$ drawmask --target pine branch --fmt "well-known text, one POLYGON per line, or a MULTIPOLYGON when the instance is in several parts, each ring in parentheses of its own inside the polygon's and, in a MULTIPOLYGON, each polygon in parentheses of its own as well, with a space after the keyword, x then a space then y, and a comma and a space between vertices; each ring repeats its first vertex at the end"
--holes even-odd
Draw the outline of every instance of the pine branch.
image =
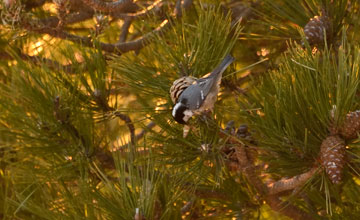
POLYGON ((269 196, 269 190, 263 182, 256 173, 254 164, 249 161, 246 151, 244 146, 237 145, 239 146, 236 149, 238 159, 243 159, 242 164, 245 164, 244 174, 262 196, 264 196, 264 201, 269 204, 272 209, 289 217, 300 220, 303 219, 313 219, 311 215, 308 214, 294 206, 290 204, 285 204, 278 196, 272 195, 269 196))
POLYGON ((207 190, 196 189, 194 193, 195 195, 204 199, 215 199, 224 200, 228 200, 228 198, 224 193, 215 191, 213 190, 211 191, 207 189, 207 190))
POLYGON ((314 219, 313 217, 295 206, 292 205, 287 202, 282 201, 278 196, 272 195, 273 196, 268 196, 264 199, 265 201, 273 210, 283 214, 295 220, 303 220, 305 219, 310 220, 314 219))
POLYGON ((119 13, 121 14, 116 14, 112 15, 116 18, 127 19, 139 19, 143 18, 156 11, 159 11, 164 4, 162 3, 165 3, 161 0, 157 0, 159 1, 156 1, 152 4, 145 8, 145 9, 135 13, 129 13, 125 14, 119 13))
MULTIPOLYGON (((147 132, 149 130, 155 127, 156 124, 153 122, 151 122, 145 126, 147 127, 141 131, 141 132, 134 136, 136 137, 134 139, 135 141, 136 142, 142 138, 147 132)), ((130 143, 127 143, 117 148, 120 150, 122 150, 126 148, 129 144, 130 143)))
MULTIPOLYGON (((160 25, 151 32, 147 33, 141 37, 135 40, 127 42, 120 42, 112 44, 110 43, 106 43, 100 42, 99 46, 104 51, 113 53, 116 52, 125 53, 131 51, 137 51, 149 44, 154 36, 163 34, 172 24, 168 19, 165 19, 160 25)), ((24 27, 29 31, 35 32, 41 34, 48 34, 55 37, 68 40, 85 46, 92 47, 94 46, 93 41, 91 37, 83 37, 71 34, 62 30, 48 26, 36 27, 30 24, 35 22, 23 21, 25 22, 24 27)), ((187 9, 191 4, 193 0, 187 0, 182 3, 182 8, 187 9)), ((175 17, 181 17, 181 11, 177 7, 174 11, 175 17)))
POLYGON ((36 8, 42 6, 46 3, 46 0, 32 0, 30 1, 26 1, 25 3, 25 7, 28 9, 36 8))
MULTIPOLYGON (((229 141, 230 143, 235 145, 235 151, 232 156, 230 154, 230 159, 235 160, 228 164, 232 169, 236 169, 243 172, 243 173, 248 180, 255 188, 260 195, 263 199, 273 210, 283 214, 294 219, 313 219, 312 216, 303 211, 295 206, 281 200, 279 193, 288 190, 294 189, 302 185, 315 174, 318 168, 314 168, 307 172, 286 180, 281 180, 273 184, 266 185, 263 181, 258 174, 258 167, 254 164, 254 160, 251 156, 250 152, 248 152, 248 147, 238 142, 234 138, 230 138, 229 141)), ((232 130, 232 132, 226 132, 233 135, 234 135, 236 130, 232 130)))
POLYGON ((118 43, 122 43, 126 41, 127 36, 129 32, 129 29, 132 23, 132 19, 126 19, 125 18, 124 23, 122 27, 121 34, 120 34, 118 43))
POLYGON ((135 139, 136 141, 140 139, 145 135, 147 131, 155 127, 156 124, 154 122, 150 122, 150 123, 146 125, 146 129, 143 129, 140 133, 135 136, 135 139))
POLYGON ((61 101, 60 96, 56 96, 54 100, 54 107, 53 112, 54 116, 58 121, 64 128, 68 132, 75 138, 78 140, 80 140, 81 144, 84 149, 85 156, 89 156, 88 154, 89 146, 87 145, 85 137, 81 135, 77 128, 71 123, 70 118, 70 110, 63 106, 63 105, 61 101))
POLYGON ((143 10, 135 13, 121 14, 114 14, 114 17, 124 19, 124 24, 123 24, 121 33, 118 42, 121 43, 126 41, 126 38, 128 34, 129 29, 133 20, 138 19, 140 19, 147 16, 155 11, 160 11, 161 6, 163 6, 163 2, 162 0, 158 0, 143 10))
POLYGON ((85 4, 89 6, 95 10, 105 12, 119 12, 126 8, 128 6, 133 3, 133 0, 119 0, 115 2, 106 2, 98 0, 82 0, 85 4))
MULTIPOLYGON (((68 14, 64 25, 68 24, 72 24, 84 21, 92 18, 94 14, 94 12, 90 11, 81 11, 79 12, 68 14)), ((40 19, 34 22, 35 23, 41 24, 44 26, 51 27, 55 28, 58 24, 59 22, 59 18, 56 16, 51 16, 49 17, 44 19, 40 19)))
POLYGON ((131 144, 135 144, 135 128, 133 123, 129 116, 125 114, 123 114, 117 111, 112 107, 109 106, 107 101, 104 96, 101 95, 101 93, 97 93, 96 90, 93 94, 94 99, 98 106, 105 112, 113 112, 114 115, 124 121, 125 123, 128 127, 130 134, 131 139, 131 144))
POLYGON ((115 115, 125 122, 128 127, 128 128, 130 132, 130 139, 132 144, 135 144, 135 128, 129 116, 121 113, 119 112, 115 112, 115 115))
POLYGON ((273 183, 271 183, 267 185, 268 189, 268 194, 270 195, 274 195, 288 190, 292 190, 298 187, 301 187, 307 181, 318 171, 318 167, 315 167, 310 170, 309 171, 299 175, 295 176, 291 178, 285 178, 273 183))
POLYGON ((235 155, 242 170, 245 175, 248 179, 253 185, 260 194, 265 195, 267 194, 268 190, 266 186, 258 176, 254 165, 250 162, 247 151, 245 150, 245 146, 244 146, 239 143, 235 149, 235 155))
POLYGON ((281 200, 278 195, 274 195, 270 194, 270 190, 263 182, 257 174, 256 165, 255 167, 254 163, 250 157, 249 159, 249 154, 245 146, 241 144, 237 143, 237 145, 235 148, 235 155, 237 159, 241 169, 248 180, 255 188, 262 197, 265 202, 274 210, 287 216, 297 220, 306 219, 313 219, 312 216, 308 214, 300 209, 288 203, 281 200))

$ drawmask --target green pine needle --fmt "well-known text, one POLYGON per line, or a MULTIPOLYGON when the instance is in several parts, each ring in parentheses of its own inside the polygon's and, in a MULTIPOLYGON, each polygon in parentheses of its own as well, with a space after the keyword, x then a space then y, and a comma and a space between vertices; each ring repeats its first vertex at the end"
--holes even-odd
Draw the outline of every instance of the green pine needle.
POLYGON ((289 44, 290 48, 281 59, 279 69, 271 72, 261 81, 261 85, 256 87, 254 95, 249 100, 248 109, 259 108, 257 111, 244 112, 250 123, 257 129, 261 146, 268 150, 276 152, 277 156, 274 162, 274 170, 285 167, 280 164, 282 160, 290 170, 296 160, 298 168, 311 165, 308 161, 315 157, 319 151, 321 142, 329 133, 329 126, 340 126, 348 112, 356 110, 358 106, 355 97, 359 83, 359 53, 357 48, 351 48, 344 36, 342 46, 334 54, 333 49, 327 49, 313 53, 309 48, 305 49, 295 44, 289 44), (335 117, 332 118, 332 111, 335 117))

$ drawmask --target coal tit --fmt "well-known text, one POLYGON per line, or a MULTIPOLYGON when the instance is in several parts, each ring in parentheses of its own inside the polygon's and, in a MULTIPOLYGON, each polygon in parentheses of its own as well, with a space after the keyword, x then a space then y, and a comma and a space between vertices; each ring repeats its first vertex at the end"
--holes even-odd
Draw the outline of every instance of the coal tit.
POLYGON ((176 121, 181 124, 186 124, 190 118, 194 115, 200 115, 204 112, 209 110, 212 111, 218 95, 222 74, 225 70, 234 60, 233 56, 227 55, 217 68, 215 68, 208 76, 197 79, 192 77, 183 77, 175 81, 172 86, 170 90, 171 97, 175 104, 172 111, 172 115, 175 120, 176 121))

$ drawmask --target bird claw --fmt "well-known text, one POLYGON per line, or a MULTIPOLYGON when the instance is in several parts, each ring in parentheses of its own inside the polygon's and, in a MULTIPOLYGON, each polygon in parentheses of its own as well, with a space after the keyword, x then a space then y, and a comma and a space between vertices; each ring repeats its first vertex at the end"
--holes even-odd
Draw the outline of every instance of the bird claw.
POLYGON ((189 132, 191 128, 189 125, 184 125, 183 130, 183 138, 186 138, 189 133, 189 132))

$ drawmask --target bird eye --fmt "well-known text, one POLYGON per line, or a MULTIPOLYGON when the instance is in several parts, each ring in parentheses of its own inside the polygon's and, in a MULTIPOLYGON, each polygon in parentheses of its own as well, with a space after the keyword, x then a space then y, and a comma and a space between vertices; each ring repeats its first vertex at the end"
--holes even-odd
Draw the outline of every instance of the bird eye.
POLYGON ((182 98, 181 101, 182 104, 185 105, 187 104, 188 100, 186 98, 182 98))
POLYGON ((175 121, 179 123, 180 124, 186 124, 186 122, 184 120, 185 114, 184 116, 183 112, 177 112, 179 113, 175 114, 175 118, 174 116, 175 121))

